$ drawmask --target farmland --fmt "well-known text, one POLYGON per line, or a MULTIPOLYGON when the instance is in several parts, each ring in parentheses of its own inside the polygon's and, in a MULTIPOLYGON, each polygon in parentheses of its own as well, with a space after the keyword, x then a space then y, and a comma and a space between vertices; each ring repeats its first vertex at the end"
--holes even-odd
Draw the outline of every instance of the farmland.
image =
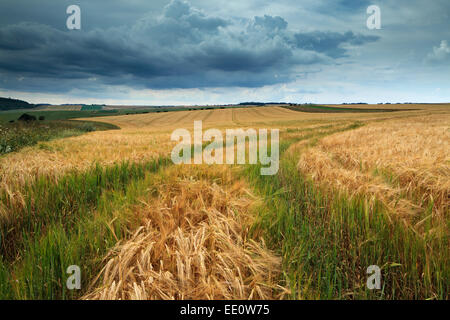
MULTIPOLYGON (((95 114, 95 123, 103 123, 106 129, 121 128, 117 130, 85 130, 69 136, 55 134, 56 139, 42 138, 0 156, 0 298, 11 299, 448 299, 450 278, 449 252, 450 138, 450 105, 381 105, 326 106, 318 110, 288 108, 280 106, 232 108, 132 114, 95 114), (203 121, 203 128, 280 128, 280 170, 275 176, 260 176, 260 165, 173 165, 169 155, 176 142, 170 140, 171 131, 180 128, 191 130, 196 120, 203 121), (69 291, 65 285, 68 265, 80 265, 83 274, 81 290, 69 291), (371 265, 379 265, 383 274, 382 290, 368 290, 366 268, 371 265)), ((41 112, 68 112, 81 123, 92 120, 90 111, 38 111, 41 112)))
MULTIPOLYGON (((35 145, 39 142, 43 142, 55 139, 79 135, 88 132, 99 130, 104 130, 117 129, 119 128, 111 124, 82 121, 70 121, 58 120, 56 121, 43 121, 27 123, 23 123, 6 124, 0 125, 0 131, 1 135, 0 140, 0 155, 16 151, 27 146, 35 145)), ((43 147, 46 145, 42 144, 39 146, 43 147)))

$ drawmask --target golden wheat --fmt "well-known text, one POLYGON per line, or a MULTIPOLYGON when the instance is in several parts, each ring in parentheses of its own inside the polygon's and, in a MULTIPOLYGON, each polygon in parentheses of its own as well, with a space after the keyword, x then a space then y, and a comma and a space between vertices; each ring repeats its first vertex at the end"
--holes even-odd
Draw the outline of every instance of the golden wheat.
POLYGON ((299 164, 299 168, 310 175, 313 179, 320 182, 353 194, 365 194, 383 201, 396 215, 404 218, 409 221, 426 210, 429 204, 433 205, 432 212, 432 217, 440 221, 449 214, 450 179, 450 155, 449 151, 450 131, 450 117, 448 114, 423 117, 418 117, 373 123, 359 129, 337 134, 324 138, 317 147, 310 150, 302 155, 299 164))
MULTIPOLYGON (((44 175, 56 178, 71 170, 84 170, 96 163, 108 165, 124 161, 139 162, 162 156, 167 158, 175 142, 170 141, 170 132, 177 128, 192 129, 194 120, 203 120, 204 127, 231 128, 280 128, 282 141, 304 139, 291 146, 290 152, 302 152, 298 168, 320 183, 353 194, 364 195, 371 199, 382 200, 393 216, 402 217, 408 223, 415 222, 414 228, 420 231, 421 221, 414 220, 431 205, 436 234, 446 229, 449 206, 450 181, 449 162, 449 106, 407 105, 393 108, 415 108, 419 110, 390 113, 335 114, 298 112, 278 107, 200 110, 95 118, 120 126, 121 130, 94 132, 81 136, 47 142, 0 157, 0 188, 8 194, 10 203, 25 204, 25 197, 18 191, 23 184, 44 175), (331 130, 342 129, 355 121, 368 122, 367 126, 356 130, 335 134, 320 141, 316 147, 307 150, 309 129, 315 129, 311 138, 331 130)), ((103 269, 85 299, 266 299, 282 297, 288 292, 277 285, 280 271, 280 259, 267 249, 262 241, 248 237, 248 229, 252 224, 252 210, 257 200, 242 181, 233 182, 230 166, 177 166, 154 175, 153 185, 140 205, 135 206, 131 215, 140 227, 132 232, 126 241, 118 243, 105 259, 103 269)), ((0 214, 5 216, 9 213, 0 205, 0 214)))
POLYGON ((168 169, 155 183, 153 191, 154 195, 135 208, 135 216, 142 221, 142 226, 134 232, 130 239, 117 245, 107 257, 104 268, 99 276, 102 280, 98 288, 86 295, 85 299, 274 299, 276 290, 283 293, 276 284, 280 269, 280 259, 267 250, 263 242, 256 242, 248 237, 248 229, 252 222, 251 207, 256 200, 248 191, 247 186, 240 181, 234 182, 227 167, 180 167, 168 169))

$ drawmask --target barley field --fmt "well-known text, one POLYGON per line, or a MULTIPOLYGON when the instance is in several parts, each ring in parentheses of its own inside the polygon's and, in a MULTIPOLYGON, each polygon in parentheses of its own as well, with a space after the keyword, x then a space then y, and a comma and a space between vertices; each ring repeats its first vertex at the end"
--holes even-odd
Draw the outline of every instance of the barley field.
POLYGON ((183 111, 96 117, 94 121, 116 126, 118 130, 95 131, 36 143, 0 157, 0 298, 13 299, 449 299, 450 267, 449 233, 450 221, 450 104, 409 105, 352 105, 351 108, 371 109, 378 108, 400 109, 394 112, 309 113, 297 111, 279 106, 183 111), (260 165, 174 165, 170 157, 175 142, 170 139, 173 130, 181 128, 192 130, 195 121, 203 121, 203 131, 209 128, 280 129, 280 169, 275 176, 261 176, 260 165), (81 290, 67 290, 67 268, 71 264, 81 266, 82 276, 81 290), (366 288, 367 267, 377 265, 382 269, 382 286, 379 291, 366 288))

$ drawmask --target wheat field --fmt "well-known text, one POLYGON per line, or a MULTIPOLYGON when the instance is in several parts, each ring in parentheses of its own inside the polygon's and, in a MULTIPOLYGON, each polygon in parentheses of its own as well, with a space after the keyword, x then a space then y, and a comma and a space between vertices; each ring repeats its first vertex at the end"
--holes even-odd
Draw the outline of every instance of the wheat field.
POLYGON ((308 113, 289 110, 279 106, 167 112, 100 117, 94 120, 117 125, 121 130, 92 132, 79 136, 49 141, 0 157, 0 218, 3 223, 0 271, 0 294, 5 298, 124 299, 370 299, 448 299, 449 266, 450 140, 450 105, 423 105, 355 106, 359 108, 398 108, 404 111, 367 113, 308 113), (276 176, 263 178, 256 174, 258 166, 174 166, 168 159, 175 142, 170 141, 171 131, 180 128, 192 130, 194 121, 203 120, 203 128, 280 128, 281 168, 276 176), (378 263, 385 272, 395 269, 386 279, 386 288, 380 293, 368 292, 364 287, 365 265, 378 263), (76 293, 64 289, 65 262, 84 265, 83 291, 76 293), (38 284, 49 281, 51 288, 41 289, 38 284), (374 243, 369 247, 361 247, 361 243, 374 243))
POLYGON ((58 175, 73 169, 83 169, 97 162, 101 164, 111 164, 120 160, 141 161, 169 153, 173 145, 170 139, 170 134, 174 129, 181 128, 191 129, 195 120, 202 120, 204 128, 214 127, 221 128, 247 127, 282 128, 289 129, 326 123, 362 120, 367 121, 388 119, 413 115, 417 116, 445 112, 449 107, 439 106, 427 106, 423 109, 396 113, 334 114, 315 114, 292 111, 280 107, 225 109, 187 111, 104 117, 99 117, 94 120, 111 123, 120 127, 120 131, 93 132, 82 136, 49 142, 25 149, 19 153, 10 154, 0 159, 1 181, 10 183, 17 181, 21 181, 44 174, 58 175))
MULTIPOLYGON (((407 220, 415 220, 415 214, 420 216, 431 205, 430 219, 437 220, 437 225, 444 227, 449 210, 450 180, 450 132, 449 128, 450 120, 449 115, 433 115, 425 117, 417 117, 373 123, 357 130, 333 135, 323 139, 318 146, 303 154, 299 163, 299 168, 313 177, 316 181, 323 181, 351 193, 371 194, 384 201, 395 215, 401 216, 407 220)), ((418 224, 424 223, 421 219, 418 224)))

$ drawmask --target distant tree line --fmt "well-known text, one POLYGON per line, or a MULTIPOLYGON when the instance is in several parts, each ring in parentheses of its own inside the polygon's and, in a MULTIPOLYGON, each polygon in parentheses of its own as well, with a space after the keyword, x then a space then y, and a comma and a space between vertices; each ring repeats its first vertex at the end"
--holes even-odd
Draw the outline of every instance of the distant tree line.
POLYGON ((0 96, 0 111, 12 110, 17 109, 30 109, 35 107, 36 106, 25 101, 15 99, 7 98, 1 98, 0 96))
POLYGON ((286 105, 289 103, 283 102, 249 102, 241 102, 243 103, 239 103, 239 105, 246 106, 257 106, 274 105, 286 105))

